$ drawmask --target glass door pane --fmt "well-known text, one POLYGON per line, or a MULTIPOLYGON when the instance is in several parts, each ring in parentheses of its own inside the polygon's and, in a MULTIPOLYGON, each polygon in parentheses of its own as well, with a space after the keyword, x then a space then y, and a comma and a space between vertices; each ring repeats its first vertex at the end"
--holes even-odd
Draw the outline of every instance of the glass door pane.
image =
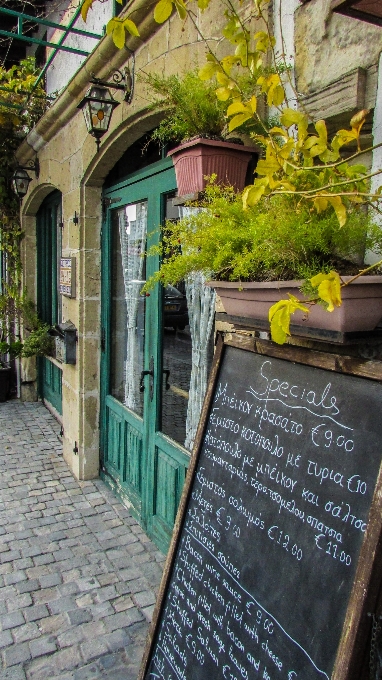
MULTIPOLYGON (((208 374, 213 355, 213 345, 214 293, 203 285, 205 280, 198 275, 189 277, 173 286, 169 285, 164 288, 162 300, 162 344, 163 372, 161 418, 161 431, 176 442, 188 449, 192 449, 207 383, 208 374)), ((180 217, 179 208, 173 205, 174 194, 166 196, 165 213, 166 220, 176 221, 180 217)))
POLYGON ((139 201, 112 212, 111 328, 110 340, 111 344, 110 382, 111 395, 139 416, 143 416, 143 394, 140 390, 140 376, 144 367, 145 315, 145 297, 140 294, 145 278, 145 259, 143 255, 146 245, 147 223, 147 201, 139 201))

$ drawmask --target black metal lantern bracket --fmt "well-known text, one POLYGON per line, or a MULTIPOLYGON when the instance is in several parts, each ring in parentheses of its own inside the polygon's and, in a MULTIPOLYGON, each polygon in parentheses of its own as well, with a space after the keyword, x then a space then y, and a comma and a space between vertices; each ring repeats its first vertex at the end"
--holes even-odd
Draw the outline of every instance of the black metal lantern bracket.
POLYGON ((26 170, 34 170, 37 180, 39 177, 39 172, 40 168, 37 156, 35 161, 29 161, 26 166, 18 165, 13 173, 11 185, 13 190, 17 195, 21 201, 26 194, 28 190, 31 178, 26 170))
POLYGON ((25 171, 31 170, 35 172, 36 179, 39 179, 40 170, 40 166, 38 158, 36 156, 36 158, 33 162, 32 160, 27 163, 27 165, 23 166, 22 165, 18 165, 16 171, 20 169, 27 170, 25 171))
POLYGON ((134 55, 132 55, 132 67, 126 66, 122 71, 117 69, 111 77, 111 81, 106 81, 98 78, 92 73, 92 78, 90 79, 90 83, 101 86, 123 91, 124 93, 124 101, 130 105, 133 96, 135 77, 135 62, 134 55))

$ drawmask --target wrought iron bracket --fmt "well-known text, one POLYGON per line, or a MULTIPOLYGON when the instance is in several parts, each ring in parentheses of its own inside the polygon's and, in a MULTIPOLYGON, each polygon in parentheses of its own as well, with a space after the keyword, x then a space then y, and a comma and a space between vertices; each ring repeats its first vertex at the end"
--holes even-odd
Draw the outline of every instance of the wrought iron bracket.
POLYGON ((113 74, 110 81, 97 78, 93 72, 90 82, 93 84, 120 90, 124 92, 124 101, 130 104, 133 96, 135 77, 135 62, 134 55, 131 56, 131 69, 128 64, 122 71, 117 69, 113 74))
POLYGON ((30 170, 34 171, 36 176, 36 179, 39 179, 40 170, 40 166, 37 156, 35 160, 36 161, 29 161, 26 166, 22 165, 18 165, 18 168, 20 168, 27 171, 30 170))

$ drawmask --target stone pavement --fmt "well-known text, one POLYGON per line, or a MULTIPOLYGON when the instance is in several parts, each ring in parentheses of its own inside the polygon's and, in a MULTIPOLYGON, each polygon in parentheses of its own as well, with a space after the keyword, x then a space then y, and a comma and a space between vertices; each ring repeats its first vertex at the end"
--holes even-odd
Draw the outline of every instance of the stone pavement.
POLYGON ((112 494, 101 480, 76 482, 62 458, 58 424, 41 403, 24 403, 10 401, 0 404, 0 590, 0 680, 102 680, 136 680, 148 628, 163 567, 164 558, 124 507, 112 494))

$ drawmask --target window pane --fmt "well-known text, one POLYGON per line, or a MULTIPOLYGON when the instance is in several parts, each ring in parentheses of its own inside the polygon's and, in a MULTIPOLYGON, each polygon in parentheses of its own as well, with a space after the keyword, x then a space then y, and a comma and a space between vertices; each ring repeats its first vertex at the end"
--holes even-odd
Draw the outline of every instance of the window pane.
POLYGON ((144 365, 145 297, 140 295, 145 276, 145 260, 141 255, 145 250, 147 226, 147 201, 142 201, 112 212, 112 269, 111 273, 112 283, 111 326, 111 394, 138 415, 143 416, 143 395, 139 390, 140 375, 144 365))
MULTIPOLYGON (((204 285, 204 277, 198 273, 173 286, 166 286, 163 292, 163 307, 162 311, 163 327, 163 372, 162 395, 162 431, 178 443, 191 450, 193 445, 207 384, 208 376, 213 355, 213 329, 215 302, 215 292, 204 285)), ((166 219, 174 221, 190 210, 199 210, 199 208, 179 208, 173 205, 172 196, 168 195, 166 202, 166 219)))

